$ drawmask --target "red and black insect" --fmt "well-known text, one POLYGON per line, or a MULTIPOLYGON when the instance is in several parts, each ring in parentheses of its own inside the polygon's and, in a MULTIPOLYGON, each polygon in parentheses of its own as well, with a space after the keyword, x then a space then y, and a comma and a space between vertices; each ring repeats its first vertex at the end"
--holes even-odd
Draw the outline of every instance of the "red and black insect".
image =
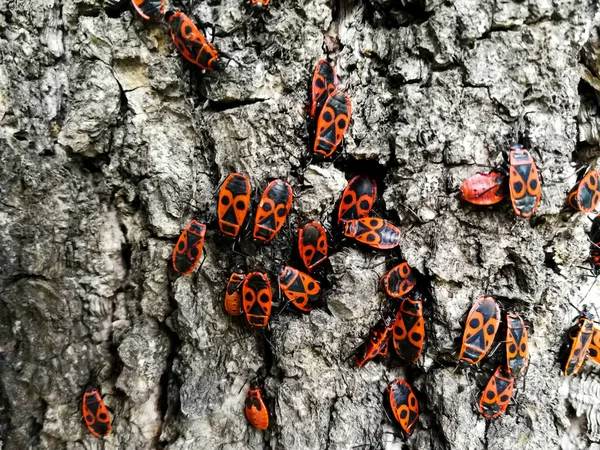
POLYGON ((577 323, 569 332, 569 338, 571 342, 567 360, 565 361, 563 374, 566 376, 575 375, 581 368, 588 353, 589 348, 592 341, 593 331, 593 315, 584 308, 579 317, 577 323))
POLYGON ((485 296, 481 296, 475 303, 468 314, 459 357, 459 363, 464 366, 479 363, 488 352, 493 342, 500 323, 500 312, 499 305, 493 297, 485 296))
POLYGON ((314 119, 319 113, 328 98, 336 89, 338 82, 336 73, 332 65, 327 60, 320 60, 317 64, 315 69, 310 87, 310 96, 308 113, 310 118, 314 119))
POLYGON ((253 234, 253 238, 266 242, 271 241, 283 226, 291 208, 293 196, 292 188, 287 182, 278 179, 271 182, 264 191, 257 209, 253 234))
POLYGON ((506 325, 507 329, 506 340, 507 373, 512 376, 515 377, 522 373, 527 366, 529 358, 528 335, 525 325, 522 319, 518 314, 512 313, 506 313, 506 325))
POLYGON ((270 0, 251 0, 251 6, 254 8, 259 10, 267 7, 269 3, 270 0))
POLYGON ((192 220, 183 231, 177 242, 172 255, 172 261, 174 269, 178 272, 184 274, 190 274, 196 267, 202 254, 206 230, 206 225, 195 220, 192 220))
POLYGON ((538 171, 535 163, 528 150, 517 144, 511 146, 509 160, 510 164, 509 187, 510 195, 514 211, 519 216, 526 218, 533 215, 539 204, 541 197, 541 186, 538 171))
POLYGON ((487 174, 478 173, 466 179, 460 187, 460 198, 470 203, 478 205, 492 205, 497 203, 506 197, 506 176, 496 172, 491 172, 487 174))
POLYGON ((269 414, 263 396, 262 390, 257 383, 252 383, 250 386, 245 398, 245 414, 248 421, 252 426, 260 430, 264 430, 268 428, 269 424, 269 414))
POLYGON ((404 296, 412 290, 416 284, 416 278, 414 272, 407 262, 403 262, 394 267, 380 278, 380 288, 385 291, 387 295, 393 298, 400 298, 404 296))
POLYGON ((169 23, 170 29, 170 34, 175 45, 185 59, 205 70, 222 70, 224 66, 217 51, 212 44, 207 41, 205 36, 196 26, 189 17, 179 11, 170 11, 166 13, 165 18, 169 23))
POLYGON ((600 201, 600 193, 599 182, 600 172, 596 170, 590 170, 577 184, 570 193, 568 197, 568 202, 572 208, 582 212, 587 213, 594 211, 600 201))
POLYGON ((309 275, 289 266, 285 266, 282 273, 279 276, 279 281, 282 291, 285 296, 295 307, 304 312, 310 312, 316 307, 320 306, 322 302, 322 292, 319 283, 309 275))
POLYGON ((156 21, 161 19, 164 13, 165 7, 165 0, 131 0, 133 6, 136 11, 143 19, 152 21, 156 21))
POLYGON ((221 231, 225 234, 236 238, 242 226, 249 208, 251 190, 249 181, 247 176, 237 173, 232 173, 224 181, 219 193, 218 204, 218 220, 221 231))
POLYGON ((88 385, 83 395, 82 404, 82 413, 86 424, 90 432, 95 436, 101 438, 110 434, 112 427, 111 417, 98 389, 88 385))
POLYGON ((368 216, 376 200, 377 189, 375 180, 365 176, 358 175, 351 179, 344 190, 339 204, 337 222, 338 224, 343 221, 363 218, 368 216))
POLYGON ((514 386, 514 377, 505 373, 502 366, 498 367, 488 383, 482 395, 479 405, 479 412, 487 419, 492 419, 497 417, 504 413, 508 406, 512 397, 514 386))
POLYGON ((393 327, 394 317, 392 314, 384 314, 383 316, 369 332, 368 339, 361 344, 357 350, 355 356, 356 365, 361 368, 369 361, 380 354, 388 345, 387 343, 393 327))
POLYGON ((243 307, 248 323, 253 326, 260 327, 266 327, 271 313, 272 303, 272 294, 271 285, 267 274, 260 272, 251 272, 242 283, 242 291, 243 307))
POLYGON ((319 153, 327 157, 331 156, 335 151, 341 142, 350 122, 352 110, 351 100, 346 94, 336 89, 327 99, 321 110, 317 120, 316 133, 314 144, 314 152, 319 153))
POLYGON ((593 332, 591 341, 589 345, 588 351, 588 355, 591 360, 600 365, 600 328, 593 326, 593 332))
POLYGON ((231 315, 238 316, 243 313, 241 290, 242 290, 242 285, 247 275, 233 272, 230 277, 227 283, 224 301, 224 306, 227 312, 231 315))
POLYGON ((397 379, 388 385, 386 389, 386 394, 389 405, 394 417, 406 434, 411 434, 415 426, 419 416, 419 407, 417 399, 410 385, 405 381, 401 379, 397 379))
POLYGON ((325 230, 319 222, 313 221, 306 224, 298 230, 298 248, 300 256, 307 269, 310 271, 325 261, 328 256, 328 249, 327 236, 325 230))
POLYGON ((425 335, 425 331, 423 315, 423 306, 422 295, 416 291, 412 291, 409 297, 403 300, 398 311, 393 325, 392 336, 394 348, 399 357, 409 362, 414 362, 418 360, 421 354, 423 347, 425 335))
POLYGON ((399 244, 400 232, 395 226, 380 218, 372 217, 357 219, 345 221, 344 235, 348 237, 353 238, 360 242, 379 249, 390 249, 395 247, 399 244))

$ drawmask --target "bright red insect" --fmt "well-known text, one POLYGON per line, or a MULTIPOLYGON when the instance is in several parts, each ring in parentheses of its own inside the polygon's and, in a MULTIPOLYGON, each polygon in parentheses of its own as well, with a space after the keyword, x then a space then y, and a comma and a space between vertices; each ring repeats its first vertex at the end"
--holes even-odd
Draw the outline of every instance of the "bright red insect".
POLYGON ((279 276, 279 281, 282 291, 285 296, 295 307, 304 312, 309 312, 316 307, 321 305, 322 301, 322 292, 319 283, 309 275, 289 266, 285 266, 282 273, 279 276))
POLYGON ((338 83, 336 72, 331 64, 325 60, 320 60, 316 65, 312 80, 310 87, 309 117, 314 119, 319 113, 327 99, 335 90, 338 83))
POLYGON ((591 313, 584 309, 579 316, 578 322, 569 332, 569 336, 571 343, 567 360, 565 361, 563 374, 566 376, 574 375, 579 372, 583 364, 588 353, 589 348, 592 342, 593 330, 593 316, 591 313))
POLYGON ((260 430, 264 430, 268 428, 269 424, 269 415, 263 396, 262 390, 257 383, 250 384, 250 386, 245 399, 245 414, 248 421, 251 425, 260 430))
POLYGON ((393 298, 401 298, 413 289, 416 284, 416 276, 407 262, 403 262, 394 267, 380 278, 380 285, 387 295, 393 298))
POLYGON ((510 166, 509 185, 510 195, 514 211, 519 216, 527 218, 533 215, 539 204, 541 197, 541 186, 536 165, 528 150, 517 144, 510 147, 510 166))
POLYGON ((151 21, 156 21, 161 19, 164 13, 165 7, 165 0, 131 0, 133 6, 136 11, 143 19, 151 21))
POLYGON ((242 292, 243 306, 247 321, 251 326, 262 327, 267 327, 271 312, 272 304, 272 294, 271 285, 267 274, 260 272, 252 272, 247 276, 242 285, 242 292))
POLYGON ((271 241, 283 226, 291 208, 293 196, 292 188, 287 182, 278 179, 271 182, 264 191, 257 209, 253 234, 253 238, 266 242, 271 241))
POLYGON ((514 378, 507 374, 505 374, 502 365, 496 369, 492 377, 489 381, 481 397, 479 408, 480 413, 487 419, 493 419, 504 413, 508 406, 512 397, 514 386, 514 378))
POLYGON ((395 226, 383 219, 374 217, 364 218, 346 221, 344 232, 345 236, 355 239, 360 242, 379 249, 390 249, 395 247, 399 244, 400 232, 395 226))
POLYGON ((328 255, 328 245, 326 232, 319 222, 313 221, 298 229, 298 248, 300 256, 306 267, 310 271, 325 261, 328 255))
POLYGON ((368 338, 357 350, 355 356, 355 362, 357 366, 361 368, 369 361, 380 354, 384 350, 386 349, 388 340, 392 329, 394 318, 393 314, 385 314, 370 331, 368 338))
POLYGON ((506 325, 507 329, 506 338, 506 350, 507 364, 506 368, 509 375, 516 377, 524 371, 527 366, 529 358, 528 337, 527 330, 522 318, 518 314, 512 313, 506 313, 506 325))
POLYGON ((217 51, 212 44, 207 41, 205 36, 198 29, 188 16, 179 11, 168 11, 164 18, 169 22, 171 37, 175 45, 184 58, 190 62, 205 70, 220 70, 224 67, 217 51))
POLYGON ((178 272, 184 274, 190 274, 196 267, 202 254, 206 229, 206 225, 196 221, 192 220, 183 231, 179 238, 173 251, 172 258, 173 267, 178 272))
POLYGON ((600 172, 596 170, 590 170, 585 175, 572 190, 568 197, 568 201, 571 207, 579 211, 586 213, 594 211, 600 201, 600 195, 599 182, 600 172))
POLYGON ((88 385, 83 395, 82 404, 82 412, 84 420, 90 432, 95 436, 101 438, 110 434, 112 427, 111 417, 98 389, 88 385))
POLYGON ((341 142, 351 120, 352 108, 350 98, 343 92, 337 90, 329 96, 322 109, 317 120, 316 133, 314 144, 314 152, 328 157, 333 154, 341 142))
POLYGON ((242 284, 246 277, 246 275, 233 272, 230 277, 227 283, 224 301, 224 306, 227 312, 231 315, 238 316, 243 313, 241 290, 242 290, 242 284))
POLYGON ((498 329, 500 322, 500 309, 494 297, 482 296, 475 302, 468 315, 465 327, 461 349, 460 348, 459 363, 463 365, 476 364, 480 362, 490 349, 498 329))
POLYGON ((377 189, 375 180, 368 177, 358 175, 351 179, 343 192, 339 205, 337 217, 337 223, 348 220, 363 218, 368 216, 376 200, 377 189))
POLYGON ((236 173, 232 173, 227 177, 223 183, 219 193, 218 204, 218 220, 221 231, 225 234, 236 238, 242 226, 249 208, 251 189, 248 177, 242 174, 236 173))
POLYGON ((394 417, 406 434, 411 434, 417 422, 419 415, 419 407, 417 399, 410 385, 402 379, 398 379, 389 384, 386 390, 387 398, 389 405, 394 417))
POLYGON ((419 358, 423 349, 425 334, 425 330, 423 314, 423 303, 421 294, 416 291, 412 291, 409 297, 403 300, 398 311, 393 325, 392 338, 394 348, 399 357, 409 362, 416 362, 419 358))
POLYGON ((506 176, 496 172, 492 172, 487 174, 478 173, 466 179, 460 187, 460 198, 470 203, 478 205, 490 205, 498 203, 506 197, 505 186, 506 176))

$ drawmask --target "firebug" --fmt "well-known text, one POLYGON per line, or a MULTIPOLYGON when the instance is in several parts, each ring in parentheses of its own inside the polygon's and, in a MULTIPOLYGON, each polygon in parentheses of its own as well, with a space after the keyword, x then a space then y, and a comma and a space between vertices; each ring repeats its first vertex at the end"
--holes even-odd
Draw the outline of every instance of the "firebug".
POLYGON ((184 274, 190 274, 196 267, 202 254, 206 230, 206 225, 193 219, 187 226, 181 234, 175 246, 172 256, 172 261, 174 269, 178 272, 184 274))
POLYGON ((251 326, 260 327, 266 327, 271 313, 272 303, 272 294, 271 285, 267 274, 260 272, 251 272, 242 283, 242 295, 244 311, 248 322, 251 326))
POLYGON ((387 400, 391 410, 395 419, 400 425, 406 434, 411 435, 419 416, 419 407, 417 399, 410 385, 405 381, 401 379, 397 379, 388 385, 386 389, 387 400))
POLYGON ((390 249, 395 247, 399 244, 400 232, 395 226, 383 219, 375 217, 368 217, 359 219, 349 220, 345 222, 344 234, 348 237, 353 238, 360 242, 375 248, 382 249, 390 249))
POLYGON ((327 60, 320 60, 316 65, 310 86, 309 117, 313 119, 317 116, 328 98, 336 89, 338 82, 336 73, 332 65, 327 60))
POLYGON ((383 316, 369 332, 368 339, 362 343, 357 350, 355 356, 355 362, 357 366, 361 368, 369 361, 380 354, 385 348, 392 330, 394 318, 393 314, 384 313, 383 316))
POLYGON ((217 51, 212 44, 207 41, 205 36, 196 26, 189 17, 179 11, 170 11, 166 13, 165 18, 168 22, 170 27, 170 35, 175 45, 184 58, 190 62, 205 70, 222 70, 224 66, 217 51))
POLYGON ((407 262, 403 262, 394 267, 380 278, 380 286, 385 292, 389 296, 393 298, 400 298, 404 296, 412 290, 416 284, 416 278, 413 270, 407 262))
POLYGON ((519 216, 527 218, 533 215, 539 204, 541 197, 541 186, 538 171, 535 163, 528 150, 524 149, 521 145, 516 144, 510 147, 509 161, 510 165, 509 184, 510 195, 514 211, 519 216))
POLYGON ((306 224, 298 230, 298 248, 299 254, 307 269, 311 271, 326 260, 328 256, 328 249, 327 236, 325 230, 319 222, 313 221, 306 224))
POLYGON ((84 420, 90 432, 96 437, 102 438, 110 434, 112 427, 111 417, 98 389, 92 386, 88 386, 83 394, 82 405, 82 412, 84 420))
POLYGON ((268 428, 269 424, 269 416, 262 391, 261 387, 256 383, 252 383, 250 386, 245 398, 245 414, 248 421, 252 426, 260 430, 264 430, 268 428))
POLYGON ((304 312, 309 312, 322 303, 322 292, 319 283, 309 275, 289 266, 285 266, 282 272, 279 276, 279 281, 282 291, 285 296, 295 307, 304 312))
POLYGON ((579 317, 576 325, 569 330, 568 336, 571 342, 567 360, 565 361, 563 374, 566 376, 575 375, 579 371, 583 364, 588 353, 588 350, 592 342, 593 330, 594 326, 593 321, 593 315, 584 308, 579 317))
POLYGON ((522 373, 527 366, 529 358, 528 337, 527 330, 522 318, 518 314, 512 313, 506 313, 506 353, 507 363, 506 368, 509 375, 515 377, 522 373))
POLYGON ((351 120, 352 107, 350 99, 346 94, 336 89, 327 99, 317 119, 316 132, 314 143, 314 152, 328 157, 333 154, 341 142, 351 120))
POLYGON ((490 349, 498 329, 500 322, 500 312, 499 305, 493 297, 485 296, 481 296, 474 304, 467 317, 459 358, 459 363, 464 366, 471 364, 476 364, 480 362, 490 349))
POLYGON ((231 315, 238 316, 243 313, 242 300, 241 295, 242 285, 247 275, 233 272, 230 277, 227 283, 224 301, 224 306, 227 312, 231 315))
POLYGON ((568 197, 568 202, 573 209, 586 213, 594 211, 600 201, 600 190, 598 180, 599 180, 600 172, 596 170, 589 170, 571 191, 568 197))
POLYGON ((514 386, 514 377, 505 373, 502 366, 499 366, 491 378, 482 394, 479 406, 480 413, 487 419, 493 419, 504 413, 508 406, 512 397, 514 386))
POLYGON ((423 348, 425 333, 423 314, 422 295, 416 291, 412 291, 407 299, 403 300, 398 311, 393 325, 392 338, 394 348, 399 357, 409 362, 414 362, 418 360, 421 354, 423 348))
POLYGON ((226 178, 221 187, 218 200, 218 220, 221 231, 225 234, 233 237, 237 237, 246 217, 249 207, 251 190, 249 181, 247 176, 237 173, 232 173, 226 178))
POLYGON ((271 241, 283 226, 291 208, 293 196, 292 188, 287 182, 278 179, 271 182, 264 191, 257 209, 253 234, 253 238, 266 242, 271 241))
POLYGON ((377 189, 375 180, 365 176, 358 175, 351 179, 343 192, 339 205, 337 216, 337 224, 343 221, 357 219, 367 217, 372 209, 376 199, 377 189))
POLYGON ((143 19, 151 21, 156 21, 161 19, 164 13, 165 7, 165 0, 131 0, 133 6, 136 11, 143 19))
POLYGON ((506 197, 505 185, 506 176, 502 174, 493 171, 487 174, 482 173, 478 173, 466 179, 460 187, 460 198, 470 203, 478 205, 491 205, 499 202, 506 197))

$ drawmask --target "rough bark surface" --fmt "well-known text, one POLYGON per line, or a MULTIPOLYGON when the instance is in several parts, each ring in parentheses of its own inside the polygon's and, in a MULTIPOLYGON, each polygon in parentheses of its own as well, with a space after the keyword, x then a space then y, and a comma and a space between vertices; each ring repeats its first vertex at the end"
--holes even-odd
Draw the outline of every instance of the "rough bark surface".
MULTIPOLYGON (((561 212, 580 163, 598 155, 598 35, 595 0, 426 0, 345 2, 272 0, 267 12, 253 15, 244 2, 228 0, 171 5, 217 25, 215 45, 235 58, 223 73, 201 73, 178 56, 164 24, 143 24, 130 11, 120 12, 95 0, 0 0, 0 308, 0 447, 4 449, 348 449, 352 448, 469 449, 599 449, 600 369, 587 362, 584 376, 566 380, 559 371, 558 352, 565 331, 577 313, 567 302, 577 302, 592 281, 582 267, 589 256, 587 217, 561 212), (233 267, 241 262, 214 225, 206 233, 206 260, 200 271, 188 277, 175 276, 169 260, 176 237, 193 216, 214 222, 216 187, 233 170, 246 173, 259 191, 274 176, 289 180, 296 193, 290 229, 306 219, 326 219, 350 175, 367 169, 380 180, 379 212, 402 226, 401 251, 431 295, 426 305, 427 344, 424 359, 415 366, 371 363, 359 370, 346 359, 378 318, 384 295, 376 290, 385 254, 349 246, 332 255, 328 313, 294 314, 288 309, 272 319, 266 338, 222 310, 222 290, 233 267), (455 371, 456 346, 466 313, 475 298, 484 293, 504 296, 530 323, 532 363, 515 405, 500 419, 488 423, 473 407, 493 368, 489 363, 474 371, 455 371), (517 137, 531 149, 544 177, 543 201, 533 220, 517 220, 508 203, 490 210, 465 206, 452 195, 465 177, 500 164, 503 152, 517 137), (317 59, 330 55, 354 106, 354 119, 345 140, 346 155, 331 164, 311 162, 303 110, 306 84, 317 59), (416 431, 404 442, 381 407, 384 386, 397 377, 407 378, 418 391, 422 412, 416 431), (112 434, 102 441, 92 437, 82 423, 79 403, 83 390, 92 380, 100 386, 115 417, 112 434), (266 433, 249 428, 242 411, 246 385, 262 366, 267 370, 266 391, 271 401, 272 425, 266 433)), ((287 231, 262 251, 245 242, 247 268, 271 268, 288 258, 295 234, 287 231)))

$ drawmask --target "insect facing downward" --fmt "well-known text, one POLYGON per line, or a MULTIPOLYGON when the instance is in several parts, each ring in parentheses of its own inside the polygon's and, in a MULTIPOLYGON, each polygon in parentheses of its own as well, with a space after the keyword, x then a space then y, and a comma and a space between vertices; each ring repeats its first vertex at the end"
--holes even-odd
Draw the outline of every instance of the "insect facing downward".
POLYGON ((514 387, 514 379, 512 376, 505 374, 502 366, 499 366, 491 378, 482 394, 479 406, 479 411, 485 418, 490 419, 497 417, 506 411, 511 399, 514 387))
POLYGON ((82 412, 84 420, 90 432, 95 436, 101 438, 110 434, 112 427, 111 417, 98 389, 88 385, 83 395, 82 404, 82 412))
POLYGON ((463 366, 471 364, 476 364, 480 362, 490 349, 498 329, 500 322, 500 310, 498 305, 493 297, 486 296, 482 296, 475 302, 468 315, 465 327, 459 358, 459 363, 463 366))

